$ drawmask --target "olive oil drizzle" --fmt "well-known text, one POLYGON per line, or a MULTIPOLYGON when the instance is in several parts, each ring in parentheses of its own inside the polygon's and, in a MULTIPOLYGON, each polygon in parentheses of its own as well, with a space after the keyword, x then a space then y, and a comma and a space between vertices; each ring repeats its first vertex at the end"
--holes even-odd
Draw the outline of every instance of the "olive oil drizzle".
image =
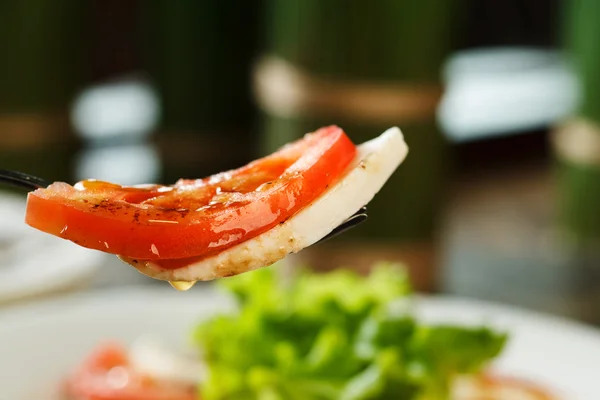
POLYGON ((197 281, 169 281, 170 285, 174 288, 179 291, 186 291, 193 287, 196 282, 197 281))

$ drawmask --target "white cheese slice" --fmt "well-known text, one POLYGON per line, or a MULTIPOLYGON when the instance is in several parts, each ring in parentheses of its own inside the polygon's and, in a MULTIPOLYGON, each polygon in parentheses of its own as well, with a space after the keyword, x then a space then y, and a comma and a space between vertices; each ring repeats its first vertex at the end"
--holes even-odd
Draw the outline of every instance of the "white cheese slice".
POLYGON ((172 281, 205 281, 238 274, 273 264, 291 253, 296 253, 320 240, 371 200, 405 158, 409 151, 399 127, 389 129, 379 136, 358 146, 357 154, 347 173, 339 182, 331 187, 317 199, 282 224, 276 226, 268 231, 228 249, 216 255, 187 266, 175 269, 164 269, 150 261, 139 260, 136 264, 124 256, 120 259, 130 264, 146 275, 158 279, 172 281))
POLYGON ((132 345, 129 350, 129 360, 133 368, 137 371, 157 379, 194 386, 205 379, 207 373, 204 366, 199 360, 184 356, 173 351, 157 338, 146 336, 137 339, 132 345))

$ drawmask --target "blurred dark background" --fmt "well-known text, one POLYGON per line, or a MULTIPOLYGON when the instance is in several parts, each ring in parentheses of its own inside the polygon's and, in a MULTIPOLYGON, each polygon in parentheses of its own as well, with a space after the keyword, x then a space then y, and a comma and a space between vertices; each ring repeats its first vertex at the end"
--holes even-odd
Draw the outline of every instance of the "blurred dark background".
POLYGON ((600 175, 597 156, 600 116, 596 95, 600 90, 600 29, 594 27, 600 11, 594 0, 439 0, 370 2, 341 0, 76 1, 0 0, 0 166, 69 182, 91 177, 129 185, 152 181, 170 183, 182 177, 199 177, 238 166, 325 124, 339 124, 358 143, 397 125, 403 130, 411 151, 407 160, 370 206, 370 222, 339 239, 303 252, 299 260, 319 269, 350 267, 364 270, 376 259, 398 260, 406 264, 418 290, 450 293, 520 305, 600 323, 600 256, 600 175), (359 93, 367 86, 374 95, 361 113, 348 112, 348 101, 335 93, 359 93))

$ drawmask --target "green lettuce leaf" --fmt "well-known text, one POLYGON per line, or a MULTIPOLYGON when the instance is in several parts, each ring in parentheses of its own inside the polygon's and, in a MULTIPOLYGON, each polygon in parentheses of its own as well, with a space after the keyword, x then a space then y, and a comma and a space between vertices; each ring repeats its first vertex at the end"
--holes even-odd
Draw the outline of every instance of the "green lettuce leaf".
POLYGON ((419 323, 404 303, 410 299, 411 290, 404 270, 397 265, 381 264, 376 266, 368 277, 360 276, 347 270, 338 270, 325 274, 302 272, 292 282, 279 279, 276 268, 265 268, 221 281, 221 286, 239 301, 239 309, 235 314, 217 316, 196 326, 193 337, 209 368, 209 377, 200 388, 202 399, 316 400, 443 399, 447 397, 453 379, 460 374, 476 373, 501 352, 507 337, 483 327, 431 326, 419 323))

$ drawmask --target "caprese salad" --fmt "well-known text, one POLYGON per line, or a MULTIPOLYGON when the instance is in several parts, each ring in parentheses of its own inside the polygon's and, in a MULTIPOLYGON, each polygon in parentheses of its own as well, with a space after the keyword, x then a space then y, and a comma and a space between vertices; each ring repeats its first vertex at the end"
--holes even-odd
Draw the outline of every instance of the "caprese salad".
POLYGON ((30 226, 89 248, 117 255, 122 260, 150 277, 173 282, 176 287, 184 289, 196 282, 231 276, 270 265, 291 253, 295 253, 317 242, 372 199, 407 155, 408 149, 400 129, 392 128, 372 140, 356 146, 340 127, 330 126, 319 129, 269 155, 240 168, 201 179, 183 179, 170 186, 153 184, 128 187, 87 179, 72 186, 61 181, 28 194, 26 221, 30 226))

